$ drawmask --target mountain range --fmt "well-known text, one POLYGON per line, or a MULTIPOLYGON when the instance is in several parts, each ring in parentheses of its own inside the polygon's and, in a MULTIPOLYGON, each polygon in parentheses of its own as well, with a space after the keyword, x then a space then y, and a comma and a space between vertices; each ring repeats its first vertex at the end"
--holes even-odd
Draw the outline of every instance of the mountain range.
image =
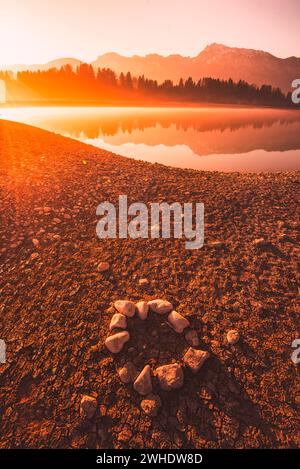
MULTIPOLYGON (((215 43, 208 46, 195 57, 176 55, 163 56, 156 54, 151 54, 144 56, 135 55, 131 57, 127 57, 114 53, 108 53, 101 55, 91 63, 95 69, 107 67, 113 70, 118 74, 130 71, 133 76, 143 75, 148 78, 155 79, 159 82, 170 79, 177 83, 180 78, 186 79, 190 76, 195 80, 205 77, 227 79, 231 78, 235 81, 242 80, 258 85, 269 84, 275 87, 279 87, 286 92, 291 90, 291 83, 296 78, 300 78, 300 58, 295 57, 279 58, 267 52, 251 49, 230 47, 215 43)), ((68 63, 75 67, 79 65, 82 61, 72 58, 62 58, 41 65, 37 64, 28 66, 24 65, 17 65, 10 68, 15 71, 26 70, 46 70, 54 67, 58 68, 68 63)))

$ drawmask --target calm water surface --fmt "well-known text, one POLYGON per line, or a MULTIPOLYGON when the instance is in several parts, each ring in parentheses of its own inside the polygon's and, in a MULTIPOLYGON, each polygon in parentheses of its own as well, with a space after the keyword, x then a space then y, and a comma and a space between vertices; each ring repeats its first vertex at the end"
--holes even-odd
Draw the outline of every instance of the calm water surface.
POLYGON ((190 168, 202 170, 235 171, 288 171, 300 169, 300 111, 295 111, 255 108, 234 108, 219 107, 197 108, 107 108, 85 107, 27 107, 13 108, 1 107, 0 118, 12 120, 40 127, 108 150, 121 155, 183 168, 190 168))

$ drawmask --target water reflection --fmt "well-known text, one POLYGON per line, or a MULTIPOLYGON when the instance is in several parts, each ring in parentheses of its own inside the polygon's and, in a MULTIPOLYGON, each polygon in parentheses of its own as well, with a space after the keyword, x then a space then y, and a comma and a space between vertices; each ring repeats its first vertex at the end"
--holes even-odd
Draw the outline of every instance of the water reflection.
POLYGON ((300 112, 296 111, 254 108, 238 108, 218 107, 196 108, 53 108, 29 108, 1 109, 2 117, 28 123, 110 150, 122 155, 175 166, 199 169, 229 171, 271 171, 300 169, 300 112))

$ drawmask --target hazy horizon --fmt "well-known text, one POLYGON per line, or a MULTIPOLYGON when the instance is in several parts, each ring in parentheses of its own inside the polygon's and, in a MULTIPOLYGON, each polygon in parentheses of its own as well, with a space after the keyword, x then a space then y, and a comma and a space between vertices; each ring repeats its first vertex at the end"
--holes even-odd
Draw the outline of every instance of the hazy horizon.
MULTIPOLYGON (((158 55, 165 58, 173 56, 179 56, 188 58, 192 58, 196 57, 206 48, 215 44, 226 47, 230 48, 245 49, 251 50, 262 51, 270 54, 274 56, 279 58, 286 59, 291 57, 295 57, 300 58, 300 53, 296 56, 279 57, 273 54, 269 51, 260 49, 248 48, 233 46, 229 46, 228 44, 214 43, 210 43, 205 46, 199 52, 194 55, 190 55, 178 54, 174 52, 169 54, 161 54, 155 51, 143 54, 122 54, 118 52, 112 50, 104 52, 101 54, 99 54, 91 60, 86 62, 87 63, 91 63, 97 60, 98 57, 107 55, 111 55, 115 54, 121 57, 129 58, 140 57, 142 58, 153 55, 158 55)), ((65 60, 69 59, 71 60, 75 59, 85 63, 85 61, 80 57, 74 56, 58 56, 44 62, 38 63, 19 63, 9 64, 8 67, 22 66, 26 66, 43 65, 59 60, 65 60)), ((4 67, 1 63, 0 67, 4 67)))

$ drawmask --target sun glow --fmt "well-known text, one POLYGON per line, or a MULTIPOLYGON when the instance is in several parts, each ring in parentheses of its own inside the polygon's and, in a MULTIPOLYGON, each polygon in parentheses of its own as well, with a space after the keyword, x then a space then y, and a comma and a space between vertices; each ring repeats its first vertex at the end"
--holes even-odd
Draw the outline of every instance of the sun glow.
POLYGON ((223 43, 229 46, 253 48, 266 50, 282 57, 298 55, 299 33, 299 0, 289 0, 283 9, 281 0, 242 1, 228 0, 225 9, 223 0, 163 0, 131 0, 127 2, 120 0, 0 0, 0 66, 6 65, 44 63, 60 57, 74 57, 89 62, 106 52, 114 51, 126 56, 136 54, 143 55, 154 52, 164 55, 175 53, 195 56, 207 45, 214 42, 223 43), (255 24, 255 34, 252 33, 255 24))
POLYGON ((6 102, 6 85, 4 81, 5 80, 0 80, 0 103, 2 104, 6 102))

